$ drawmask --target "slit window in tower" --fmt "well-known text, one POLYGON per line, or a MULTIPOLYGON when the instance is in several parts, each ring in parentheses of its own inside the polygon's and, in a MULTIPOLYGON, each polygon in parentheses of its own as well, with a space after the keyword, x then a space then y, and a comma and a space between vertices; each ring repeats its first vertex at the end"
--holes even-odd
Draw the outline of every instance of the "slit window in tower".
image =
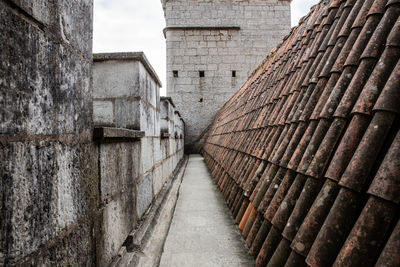
POLYGON ((234 69, 232 72, 232 77, 236 77, 236 71, 234 69))
POLYGON ((204 71, 199 71, 199 77, 205 77, 205 75, 204 71))
POLYGON ((176 70, 173 71, 173 76, 174 78, 178 78, 178 71, 176 70))

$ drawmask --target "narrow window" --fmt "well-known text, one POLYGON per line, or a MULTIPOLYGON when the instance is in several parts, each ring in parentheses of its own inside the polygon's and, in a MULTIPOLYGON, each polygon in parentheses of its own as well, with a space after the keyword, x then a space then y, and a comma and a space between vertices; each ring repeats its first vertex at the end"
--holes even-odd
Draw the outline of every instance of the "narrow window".
POLYGON ((234 69, 232 72, 232 77, 236 77, 236 71, 234 69))
POLYGON ((179 71, 175 70, 173 72, 173 77, 176 78, 178 77, 178 72, 179 71))
POLYGON ((199 102, 202 103, 203 102, 203 98, 200 98, 199 102))
POLYGON ((205 75, 204 71, 199 71, 199 77, 205 77, 205 75))

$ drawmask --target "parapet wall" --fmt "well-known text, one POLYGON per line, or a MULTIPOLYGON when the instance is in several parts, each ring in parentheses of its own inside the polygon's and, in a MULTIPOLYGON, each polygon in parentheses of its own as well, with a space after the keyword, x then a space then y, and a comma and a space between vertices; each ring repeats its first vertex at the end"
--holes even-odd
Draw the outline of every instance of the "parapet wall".
POLYGON ((52 266, 56 261, 58 266, 86 266, 95 264, 94 253, 93 218, 97 205, 98 171, 95 157, 91 156, 95 148, 92 142, 92 92, 90 80, 92 53, 91 45, 92 35, 92 0, 72 1, 10 1, 0 1, 0 49, 1 53, 0 68, 0 243, 0 265, 52 266))
POLYGON ((100 190, 102 211, 101 224, 101 240, 97 251, 102 266, 108 265, 151 204, 163 186, 171 176, 173 171, 183 156, 183 145, 184 125, 183 121, 177 113, 171 100, 167 98, 160 99, 159 92, 160 82, 143 53, 111 53, 107 54, 95 54, 93 70, 94 119, 95 129, 103 133, 108 130, 112 137, 100 133, 100 138, 98 143, 99 155, 100 190))
POLYGON ((116 58, 108 60, 110 55, 97 56, 95 64, 93 82, 96 86, 93 95, 92 72, 92 1, 34 1, 0 0, 0 11, 0 131, 0 266, 107 266, 112 263, 124 243, 145 216, 183 156, 184 123, 170 101, 159 97, 160 82, 142 53, 124 54, 128 59, 116 58), (168 123, 161 136, 161 121, 168 123), (161 105, 169 108, 161 110, 161 105))

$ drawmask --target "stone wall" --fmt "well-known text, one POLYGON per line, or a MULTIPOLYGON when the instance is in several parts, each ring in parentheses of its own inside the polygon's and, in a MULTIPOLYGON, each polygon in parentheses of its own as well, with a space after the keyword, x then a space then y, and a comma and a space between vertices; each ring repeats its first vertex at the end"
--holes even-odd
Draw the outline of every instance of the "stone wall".
POLYGON ((177 115, 172 101, 166 97, 160 100, 159 93, 160 81, 143 53, 111 53, 109 54, 94 54, 93 78, 94 88, 94 118, 95 128, 104 131, 109 129, 113 136, 104 134, 98 142, 101 204, 102 208, 101 233, 97 253, 100 258, 100 266, 107 266, 118 252, 128 236, 136 226, 160 191, 165 183, 170 179, 173 171, 183 156, 183 131, 184 127, 182 119, 177 115))
POLYGON ((92 55, 92 0, 70 1, 36 1, 1 0, 0 8, 0 158, 0 265, 59 266, 86 266, 94 264, 94 222, 92 218, 96 216, 98 179, 97 160, 91 156, 96 150, 92 142, 92 92, 90 79, 92 55))
POLYGON ((130 59, 120 58, 109 60, 108 55, 96 59, 93 81, 96 89, 93 95, 92 72, 92 0, 70 1, 24 1, 0 0, 0 126, 0 266, 108 266, 117 255, 127 238, 144 218, 183 155, 184 123, 168 98, 160 101, 167 109, 161 110, 159 93, 160 82, 142 53, 122 54, 130 59), (161 136, 161 121, 168 123, 161 136))
POLYGON ((167 49, 167 94, 170 95, 181 112, 187 126, 186 136, 187 152, 196 151, 200 144, 195 145, 202 133, 212 121, 217 111, 245 81, 250 73, 270 50, 281 40, 284 35, 289 33, 290 25, 290 1, 264 0, 235 1, 217 0, 213 1, 205 0, 198 1, 188 0, 163 1, 166 23, 165 33, 167 49), (200 77, 200 71, 204 71, 204 77, 200 77))

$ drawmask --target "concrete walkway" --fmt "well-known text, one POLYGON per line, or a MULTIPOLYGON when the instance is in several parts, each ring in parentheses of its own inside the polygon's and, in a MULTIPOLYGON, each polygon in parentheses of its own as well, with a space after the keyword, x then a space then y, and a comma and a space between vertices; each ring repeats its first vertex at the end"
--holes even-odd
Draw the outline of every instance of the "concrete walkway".
POLYGON ((226 205, 221 193, 210 175, 202 157, 199 155, 190 155, 189 161, 184 175, 173 219, 164 248, 160 264, 163 267, 188 266, 254 266, 254 261, 248 253, 240 233, 231 216, 231 213, 226 205))

